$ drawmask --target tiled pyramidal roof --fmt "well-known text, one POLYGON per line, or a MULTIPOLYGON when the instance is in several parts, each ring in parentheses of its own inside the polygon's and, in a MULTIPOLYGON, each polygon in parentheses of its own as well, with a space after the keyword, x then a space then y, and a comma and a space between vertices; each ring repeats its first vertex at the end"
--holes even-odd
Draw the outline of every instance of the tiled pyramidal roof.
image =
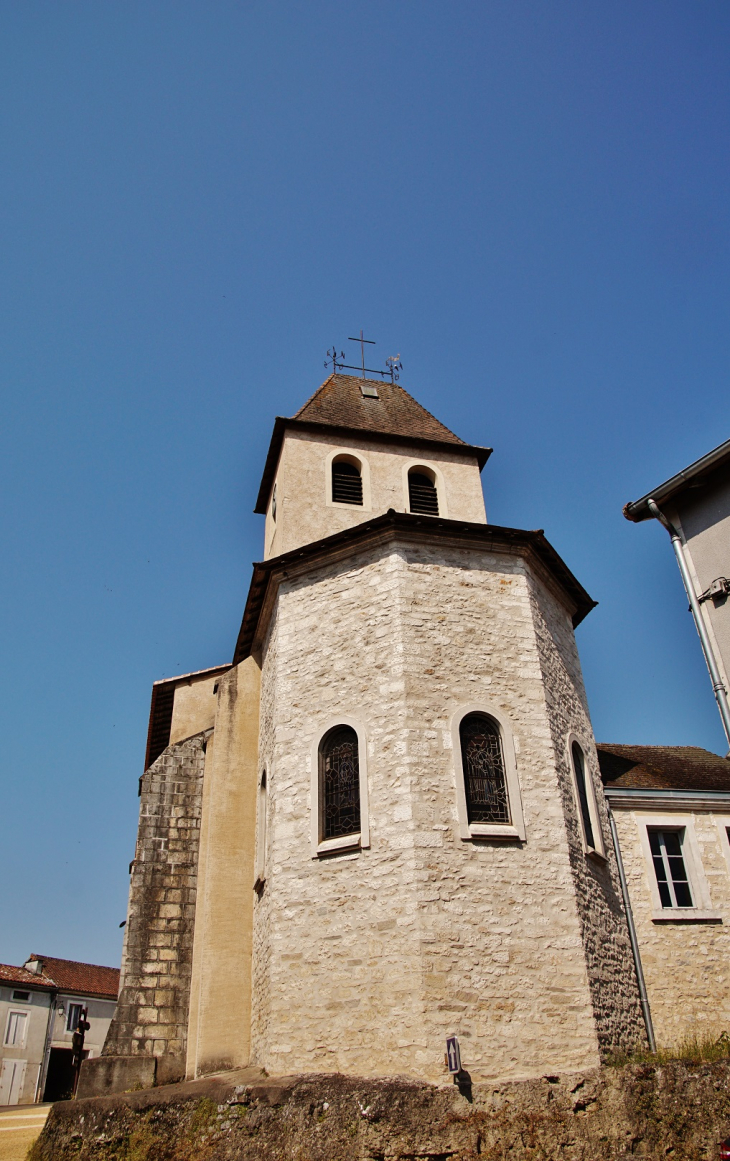
POLYGON ((602 780, 606 788, 712 791, 730 791, 730 760, 699 747, 608 744, 596 744, 602 780))
POLYGON ((294 416, 295 420, 414 438, 432 440, 463 446, 468 446, 413 398, 403 387, 389 381, 365 380, 359 377, 333 373, 294 416), (361 389, 363 383, 377 387, 378 397, 363 396, 361 389))

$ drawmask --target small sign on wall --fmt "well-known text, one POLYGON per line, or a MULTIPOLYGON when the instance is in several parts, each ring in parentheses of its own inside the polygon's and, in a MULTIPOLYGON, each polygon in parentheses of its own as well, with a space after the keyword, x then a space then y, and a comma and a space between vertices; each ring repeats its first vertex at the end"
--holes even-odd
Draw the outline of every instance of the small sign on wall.
POLYGON ((458 1039, 456 1035, 447 1037, 446 1044, 446 1052, 448 1071, 453 1074, 458 1074, 461 1070, 460 1048, 458 1039))

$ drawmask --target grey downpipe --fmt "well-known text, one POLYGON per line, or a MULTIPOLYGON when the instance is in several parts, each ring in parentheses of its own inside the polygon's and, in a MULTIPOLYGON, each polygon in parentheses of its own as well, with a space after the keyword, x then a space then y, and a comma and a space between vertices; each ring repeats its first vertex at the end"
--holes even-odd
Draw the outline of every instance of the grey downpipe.
POLYGON ((615 821, 611 807, 607 804, 610 829, 615 853, 624 903, 631 946, 639 992, 640 1002, 650 1049, 656 1053, 656 1043, 640 955, 637 936, 631 906, 615 821))
POLYGON ((50 996, 50 1005, 45 1037, 43 1053, 37 1081, 34 1103, 42 1102, 43 1092, 45 1088, 51 1049, 53 1028, 56 1016, 56 1002, 59 995, 58 991, 51 991, 50 996))
POLYGON ((711 679, 714 693, 720 713, 727 740, 730 746, 730 708, 727 692, 721 678, 710 640, 709 640, 685 557, 683 544, 679 532, 658 507, 655 501, 650 498, 647 502, 647 506, 653 517, 663 525, 669 533, 691 609, 711 679))

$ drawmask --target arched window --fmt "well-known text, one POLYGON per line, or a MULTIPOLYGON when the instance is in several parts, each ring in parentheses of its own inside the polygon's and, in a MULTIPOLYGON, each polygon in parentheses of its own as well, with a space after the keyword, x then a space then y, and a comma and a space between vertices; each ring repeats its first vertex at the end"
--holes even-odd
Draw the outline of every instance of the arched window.
POLYGON ((498 724, 484 713, 469 713, 462 719, 459 729, 468 823, 494 823, 510 825, 511 819, 501 735, 498 724))
POLYGON ((409 508, 410 512, 439 516, 438 495, 434 479, 426 473, 426 469, 418 468, 410 470, 408 474, 409 508))
POLYGON ((571 751, 576 784, 586 846, 595 850, 595 845, 591 814, 588 797, 584 756, 581 747, 577 742, 573 741, 571 751))
POLYGON ((254 888, 259 892, 263 886, 266 878, 266 852, 267 830, 267 777, 265 769, 261 775, 258 790, 257 815, 256 852, 256 864, 254 888))
POLYGON ((335 726, 322 739, 319 748, 320 834, 321 841, 360 833, 360 783, 357 733, 351 726, 335 726))
POLYGON ((332 503, 340 503, 363 506, 363 488, 361 472, 359 466, 350 460, 338 458, 332 462, 332 503))

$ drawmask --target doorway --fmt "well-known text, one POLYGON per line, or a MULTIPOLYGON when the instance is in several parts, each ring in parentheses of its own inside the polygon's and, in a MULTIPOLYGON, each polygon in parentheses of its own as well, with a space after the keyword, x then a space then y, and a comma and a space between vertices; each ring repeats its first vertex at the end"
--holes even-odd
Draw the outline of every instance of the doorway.
POLYGON ((2 1070, 0 1074, 0 1106, 18 1104, 22 1091, 26 1068, 26 1061, 22 1060, 5 1058, 2 1063, 2 1070))
MULTIPOLYGON (((74 1073, 72 1062, 73 1053, 71 1048, 51 1048, 47 1075, 43 1098, 43 1102, 53 1102, 71 1099, 73 1095, 74 1073)), ((83 1054, 84 1059, 89 1055, 85 1050, 83 1054)))

